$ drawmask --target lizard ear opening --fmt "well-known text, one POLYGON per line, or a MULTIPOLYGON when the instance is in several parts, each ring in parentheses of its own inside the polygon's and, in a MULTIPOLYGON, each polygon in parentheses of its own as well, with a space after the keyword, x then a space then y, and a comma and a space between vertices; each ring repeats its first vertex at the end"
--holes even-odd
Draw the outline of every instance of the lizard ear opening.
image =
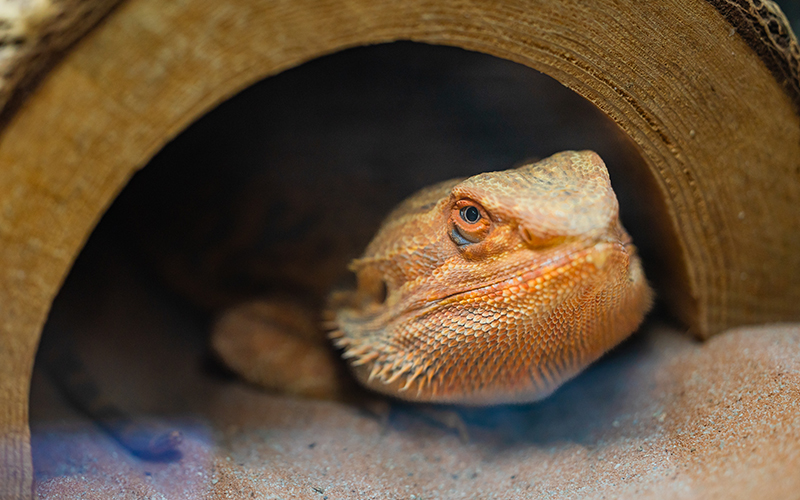
POLYGON ((374 304, 381 305, 385 303, 388 297, 388 284, 379 271, 373 267, 368 267, 359 271, 357 277, 359 291, 365 299, 374 304))
POLYGON ((450 233, 452 239, 457 245, 461 246, 479 242, 486 238, 490 231, 492 226, 492 222, 487 212, 481 205, 474 201, 469 199, 460 199, 452 206, 449 219, 449 223, 452 229, 450 233))
POLYGON ((374 291, 375 293, 374 298, 377 304, 383 304, 386 302, 388 295, 388 288, 387 284, 385 280, 380 280, 374 291))

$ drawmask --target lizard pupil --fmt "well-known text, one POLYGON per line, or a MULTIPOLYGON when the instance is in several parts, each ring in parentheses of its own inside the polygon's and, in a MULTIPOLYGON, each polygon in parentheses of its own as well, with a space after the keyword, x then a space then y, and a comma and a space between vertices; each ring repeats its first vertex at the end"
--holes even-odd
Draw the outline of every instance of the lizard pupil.
POLYGON ((468 223, 473 224, 480 220, 481 216, 479 210, 474 206, 468 206, 461 209, 460 214, 463 220, 468 223))

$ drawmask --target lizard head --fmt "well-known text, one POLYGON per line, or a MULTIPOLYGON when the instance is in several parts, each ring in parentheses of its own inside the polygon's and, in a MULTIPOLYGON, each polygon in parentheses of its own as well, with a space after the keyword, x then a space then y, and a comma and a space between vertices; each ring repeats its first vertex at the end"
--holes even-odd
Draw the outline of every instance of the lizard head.
POLYGON ((333 293, 329 303, 337 329, 330 335, 349 360, 357 378, 369 388, 407 400, 481 405, 540 400, 638 328, 653 299, 634 246, 618 219, 618 204, 602 159, 591 151, 559 153, 540 162, 505 171, 484 173, 462 180, 448 181, 426 188, 404 201, 387 218, 361 258, 350 264, 358 283, 355 291, 333 293))

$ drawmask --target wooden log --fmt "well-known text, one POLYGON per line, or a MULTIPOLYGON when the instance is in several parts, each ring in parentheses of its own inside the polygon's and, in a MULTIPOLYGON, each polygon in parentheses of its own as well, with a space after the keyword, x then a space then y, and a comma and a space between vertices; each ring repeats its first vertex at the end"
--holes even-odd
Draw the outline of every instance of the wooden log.
MULTIPOLYGON (((32 479, 27 414, 30 377, 38 339, 52 299, 94 225, 125 183, 158 149, 204 112, 253 82, 319 56, 352 46, 404 39, 457 46, 516 61, 549 74, 602 108, 633 139, 646 163, 652 202, 650 208, 663 250, 658 289, 672 311, 703 338, 735 325, 799 319, 800 291, 800 133, 797 42, 771 2, 738 0, 580 1, 524 0, 449 2, 441 0, 298 0, 273 2, 189 0, 182 2, 127 0, 75 46, 8 119, 0 140, 0 498, 29 498, 32 479)), ((6 95, 42 67, 25 51, 13 54, 6 68, 15 68, 0 94, 6 95)), ((64 44, 47 49, 48 38, 35 32, 22 48, 48 56, 64 44)), ((67 41, 75 38, 91 24, 79 15, 59 28, 67 41)), ((105 12, 114 1, 88 0, 73 2, 93 12, 105 12)), ((29 25, 36 31, 60 18, 46 16, 29 25)))

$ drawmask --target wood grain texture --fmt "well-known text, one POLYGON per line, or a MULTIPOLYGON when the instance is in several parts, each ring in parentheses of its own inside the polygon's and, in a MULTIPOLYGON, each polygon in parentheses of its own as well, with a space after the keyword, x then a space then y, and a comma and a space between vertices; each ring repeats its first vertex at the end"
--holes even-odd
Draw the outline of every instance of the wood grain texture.
MULTIPOLYGON (((30 356, 38 344, 38 336, 32 333, 40 330, 44 320, 41 293, 43 283, 36 281, 17 288, 18 282, 26 279, 28 271, 24 254, 39 252, 45 243, 35 234, 23 235, 15 225, 17 209, 11 200, 28 189, 11 171, 17 166, 13 163, 0 162, 0 169, 13 176, 2 195, 0 222, 0 240, 4 246, 11 239, 20 243, 2 253, 3 264, 0 273, 0 498, 26 498, 31 495, 31 476, 27 397, 33 360, 30 356)), ((111 10, 118 0, 5 0, 0 5, 0 124, 5 124, 24 100, 31 87, 58 58, 61 53, 90 29, 111 10)), ((36 210, 28 216, 39 217, 41 212, 36 210)), ((45 300, 49 302, 54 294, 48 292, 45 300)), ((60 251, 51 247, 50 253, 60 251)))
POLYGON ((164 144, 205 111, 255 81, 324 54, 358 45, 404 39, 463 47, 519 62, 551 75, 600 107, 637 143, 653 177, 652 208, 668 229, 661 235, 666 252, 658 289, 674 313, 703 338, 738 324, 798 319, 800 296, 800 125, 788 79, 775 79, 775 70, 712 4, 701 0, 621 1, 534 0, 486 2, 415 0, 400 2, 360 0, 285 0, 272 2, 188 0, 183 2, 129 0, 121 5, 54 68, 9 121, 0 138, 0 433, 0 497, 28 498, 31 478, 27 417, 29 379, 38 338, 51 301, 93 226, 129 178, 164 144))

